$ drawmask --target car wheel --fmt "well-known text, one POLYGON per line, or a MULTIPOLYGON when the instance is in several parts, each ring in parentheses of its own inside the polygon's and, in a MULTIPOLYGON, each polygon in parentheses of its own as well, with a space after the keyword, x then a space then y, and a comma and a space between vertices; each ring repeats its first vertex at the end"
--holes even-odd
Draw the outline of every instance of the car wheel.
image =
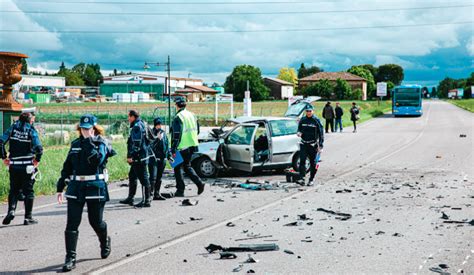
MULTIPOLYGON (((300 153, 298 152, 294 155, 293 159, 292 164, 293 169, 297 172, 299 172, 300 162, 300 153)), ((309 172, 310 168, 310 162, 308 157, 306 160, 305 167, 306 165, 306 172, 309 172)))
POLYGON ((195 161, 195 163, 194 167, 199 176, 204 178, 215 177, 217 174, 217 168, 211 160, 207 157, 201 157, 195 161))

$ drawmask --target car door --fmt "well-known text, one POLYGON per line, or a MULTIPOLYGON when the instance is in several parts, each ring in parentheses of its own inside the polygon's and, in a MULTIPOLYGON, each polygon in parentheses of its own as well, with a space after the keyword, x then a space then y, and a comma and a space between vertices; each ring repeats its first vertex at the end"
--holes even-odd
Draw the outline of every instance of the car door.
POLYGON ((253 142, 258 125, 254 124, 241 124, 232 130, 229 134, 225 139, 224 144, 224 153, 225 163, 229 166, 234 169, 251 172, 253 168, 254 152, 254 147, 253 142))

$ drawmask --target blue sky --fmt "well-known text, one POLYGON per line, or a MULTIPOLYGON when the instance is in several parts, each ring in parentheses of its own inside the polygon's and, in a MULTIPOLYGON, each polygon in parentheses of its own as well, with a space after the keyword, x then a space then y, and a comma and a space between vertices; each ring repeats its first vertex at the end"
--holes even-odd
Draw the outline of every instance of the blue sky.
POLYGON ((281 67, 299 67, 300 63, 320 66, 326 71, 341 71, 357 64, 375 64, 397 63, 405 67, 405 82, 432 85, 447 76, 455 78, 465 77, 474 71, 473 12, 473 1, 436 1, 420 0, 378 1, 374 0, 296 1, 250 1, 238 0, 232 1, 202 0, 198 1, 168 0, 167 4, 154 0, 53 0, 49 1, 33 0, 0 0, 0 49, 25 53, 30 56, 29 65, 31 69, 55 71, 63 60, 69 67, 79 62, 100 63, 105 74, 114 69, 141 72, 144 61, 164 61, 169 53, 172 60, 173 75, 202 78, 207 82, 223 82, 234 66, 241 64, 258 65, 265 76, 275 76, 281 67), (96 31, 100 33, 63 33, 64 31, 96 31), (327 29, 307 31, 280 31, 289 29, 327 29), (149 15, 135 15, 122 13, 149 13, 149 15), (202 15, 202 13, 222 13, 217 15, 202 15), (412 27, 386 27, 409 25, 412 27), (254 14, 271 12, 277 14, 254 14), (461 24, 445 23, 472 22, 461 24), (117 33, 101 33, 111 31, 117 33))

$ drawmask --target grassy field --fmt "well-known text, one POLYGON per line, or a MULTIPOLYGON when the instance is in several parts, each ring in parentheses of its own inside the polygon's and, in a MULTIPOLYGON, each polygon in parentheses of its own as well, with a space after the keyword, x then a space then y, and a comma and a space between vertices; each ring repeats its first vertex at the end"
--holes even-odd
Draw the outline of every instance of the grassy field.
POLYGON ((474 112, 474 99, 463 99, 459 100, 449 100, 447 101, 459 107, 469 111, 472 112, 474 112))
MULTIPOLYGON (((68 145, 55 145, 44 140, 45 144, 45 150, 41 164, 40 169, 42 176, 35 184, 35 192, 37 195, 44 194, 51 194, 56 191, 55 186, 59 177, 60 171, 69 149, 68 145)), ((129 167, 125 160, 126 158, 126 145, 124 141, 113 145, 118 155, 110 159, 107 166, 109 170, 111 180, 127 179, 129 167)), ((360 108, 360 123, 381 115, 391 109, 391 103, 388 101, 383 101, 379 103, 375 101, 358 101, 357 104, 360 108)), ((253 103, 253 114, 256 116, 282 116, 285 112, 287 108, 287 101, 273 101, 271 102, 259 102, 253 103)), ((129 108, 135 108, 141 111, 146 110, 153 110, 158 105, 154 104, 147 104, 127 105, 111 103, 106 104, 102 103, 99 110, 100 113, 119 110, 122 114, 117 114, 121 120, 126 120, 126 115, 122 117, 123 114, 129 108)), ((88 112, 95 113, 91 110, 98 107, 96 103, 70 105, 75 107, 69 109, 70 115, 71 123, 75 124, 82 113, 88 112)), ((38 120, 41 121, 41 116, 56 116, 58 109, 67 110, 63 104, 41 104, 41 111, 38 115, 38 120)), ((9 188, 8 171, 3 165, 0 169, 0 177, 4 179, 0 184, 0 201, 6 200, 9 188)), ((198 103, 189 105, 189 109, 198 114, 205 113, 214 108, 213 103, 198 103)), ((349 109, 351 106, 351 101, 341 101, 341 106, 344 110, 343 125, 348 126, 352 125, 350 118, 349 109)), ((224 109, 230 105, 222 104, 218 112, 223 116, 220 120, 227 118, 230 113, 229 109, 224 109)), ((325 102, 315 102, 315 114, 320 118, 325 102)), ((234 106, 236 116, 242 115, 243 103, 236 103, 234 106)), ((103 123, 107 121, 101 117, 103 123)))

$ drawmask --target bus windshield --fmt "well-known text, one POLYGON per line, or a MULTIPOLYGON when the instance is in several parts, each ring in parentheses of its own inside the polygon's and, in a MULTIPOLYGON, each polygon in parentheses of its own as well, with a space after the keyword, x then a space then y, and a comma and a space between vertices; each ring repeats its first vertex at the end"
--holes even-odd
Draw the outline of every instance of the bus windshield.
POLYGON ((420 97, 420 89, 416 88, 398 88, 400 89, 395 89, 395 94, 394 98, 395 100, 395 104, 397 107, 406 106, 420 106, 421 102, 420 97))

